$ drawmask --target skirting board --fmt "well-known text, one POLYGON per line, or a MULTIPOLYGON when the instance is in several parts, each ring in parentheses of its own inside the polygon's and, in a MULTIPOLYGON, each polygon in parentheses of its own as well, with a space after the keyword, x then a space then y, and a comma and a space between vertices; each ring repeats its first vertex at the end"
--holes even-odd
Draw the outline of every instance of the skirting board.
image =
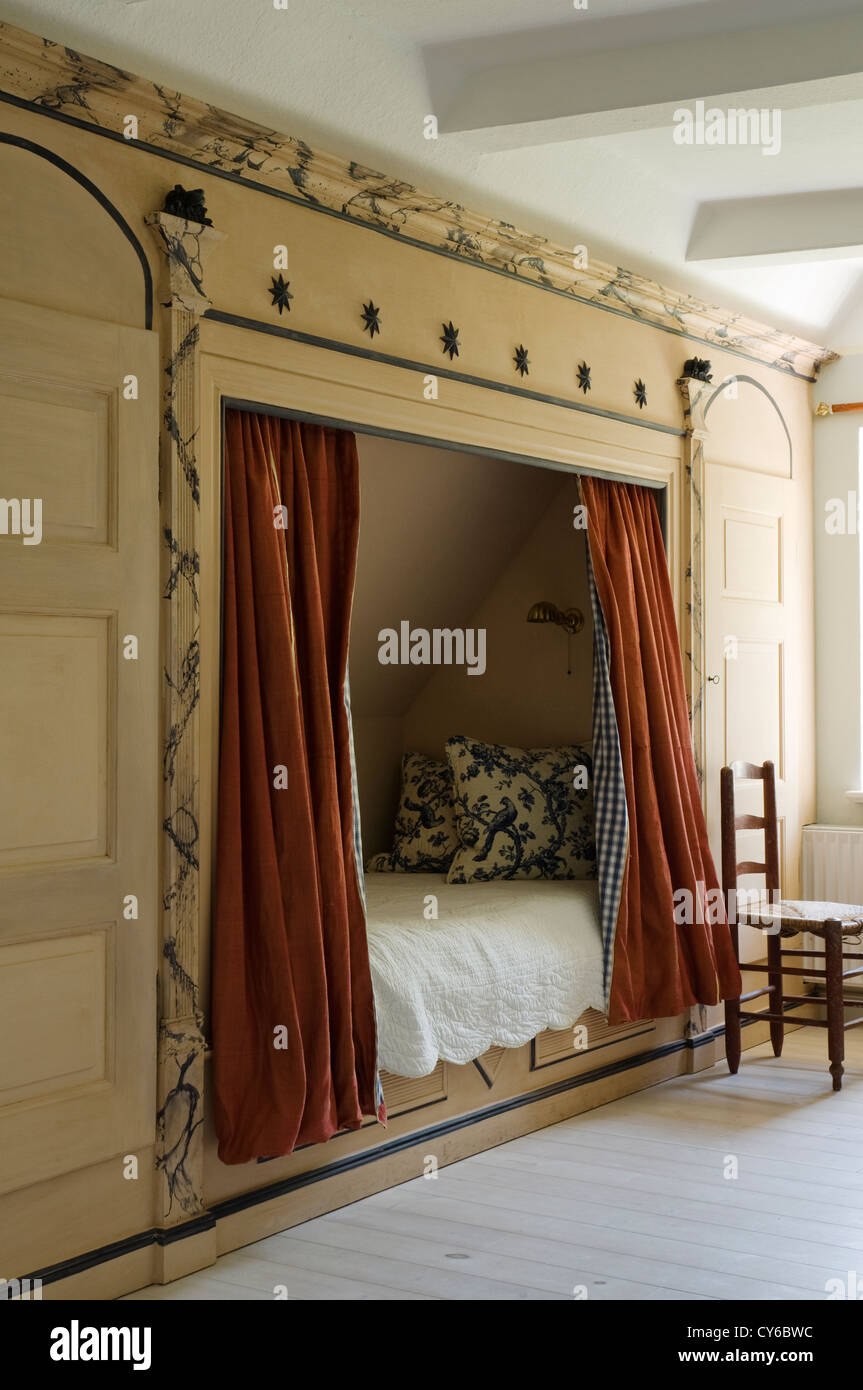
MULTIPOLYGON (((200 1217, 170 1231, 149 1230, 26 1276, 42 1280, 41 1297, 46 1300, 106 1301, 153 1283, 168 1282, 213 1264, 218 1256, 419 1176, 425 1156, 433 1152, 438 1168, 680 1075, 710 1067, 723 1056, 723 1028, 719 1026, 693 1039, 680 1039, 545 1086, 469 1114, 444 1121, 283 1182, 272 1184, 224 1201, 200 1217)), ((751 1024, 743 1031, 746 1048, 756 1046, 767 1038, 767 1025, 751 1024)))

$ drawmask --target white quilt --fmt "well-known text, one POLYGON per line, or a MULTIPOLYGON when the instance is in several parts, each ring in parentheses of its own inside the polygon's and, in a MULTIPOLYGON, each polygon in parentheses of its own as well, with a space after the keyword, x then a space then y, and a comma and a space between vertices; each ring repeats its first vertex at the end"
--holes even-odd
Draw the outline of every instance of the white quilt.
POLYGON ((439 1059, 464 1065, 494 1046, 519 1047, 545 1029, 570 1027, 586 1008, 603 1009, 602 960, 596 881, 513 881, 448 886, 443 875, 371 873, 366 876, 368 940, 377 1016, 379 1063, 386 1071, 413 1078, 431 1073, 439 1059), (438 902, 438 921, 424 918, 425 899, 434 893, 438 902))

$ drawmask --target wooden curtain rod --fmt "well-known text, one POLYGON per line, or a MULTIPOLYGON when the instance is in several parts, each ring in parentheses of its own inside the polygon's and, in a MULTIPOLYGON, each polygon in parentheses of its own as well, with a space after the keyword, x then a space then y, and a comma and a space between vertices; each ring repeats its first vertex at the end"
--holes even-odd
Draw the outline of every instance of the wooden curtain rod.
POLYGON ((817 416, 822 417, 832 414, 837 413, 863 410, 863 402, 834 404, 832 405, 825 402, 820 402, 816 407, 815 412, 817 416))

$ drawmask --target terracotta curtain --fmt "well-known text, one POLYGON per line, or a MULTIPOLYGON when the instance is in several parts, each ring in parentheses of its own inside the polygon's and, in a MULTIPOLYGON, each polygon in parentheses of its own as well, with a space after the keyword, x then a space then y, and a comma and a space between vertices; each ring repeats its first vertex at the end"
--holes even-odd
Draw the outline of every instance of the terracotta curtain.
POLYGON ((344 695, 359 521, 358 461, 354 437, 344 431, 231 409, 226 412, 225 439, 222 715, 212 985, 215 1110, 220 1159, 228 1164, 289 1153, 298 1146, 327 1140, 340 1129, 357 1129, 365 1115, 386 1116, 376 1097, 376 1031, 362 898, 355 849, 351 733, 344 695))
POLYGON ((609 1017, 612 1023, 678 1015, 687 1007, 739 996, 741 984, 720 894, 708 839, 695 766, 672 593, 656 503, 651 489, 584 477, 581 494, 587 509, 590 553, 610 646, 610 674, 623 766, 629 822, 629 851, 617 920, 609 1017), (674 893, 682 888, 691 892, 694 914, 710 920, 676 925, 674 893))

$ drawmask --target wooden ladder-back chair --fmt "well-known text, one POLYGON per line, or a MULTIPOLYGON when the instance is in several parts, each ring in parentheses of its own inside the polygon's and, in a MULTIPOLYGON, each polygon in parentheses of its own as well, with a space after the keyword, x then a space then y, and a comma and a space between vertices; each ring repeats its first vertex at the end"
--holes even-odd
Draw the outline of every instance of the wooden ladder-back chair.
POLYGON ((859 943, 863 929, 863 906, 832 902, 810 902, 780 898, 777 808, 774 764, 767 760, 762 766, 737 761, 721 770, 721 826, 722 882, 735 953, 739 961, 738 923, 744 923, 764 930, 767 938, 767 965, 746 963, 740 969, 767 974, 767 985, 725 1002, 726 1056, 731 1073, 737 1073, 741 1054, 741 1019, 768 1020, 774 1056, 781 1056, 787 1008, 797 1003, 826 1005, 826 1017, 817 1019, 794 1017, 795 1024, 827 1028, 828 1055, 834 1091, 840 1090, 843 1071, 845 1030, 863 1023, 863 1017, 845 1021, 844 1009, 859 1006, 859 1001, 844 998, 843 980, 863 973, 863 967, 844 970, 844 960, 863 961, 863 953, 844 951, 845 938, 854 937, 859 943), (761 780, 763 784, 763 815, 735 813, 735 780, 761 780), (764 830, 764 861, 738 861, 736 839, 738 830, 764 830), (783 974, 825 980, 825 994, 783 995, 783 974), (766 894, 753 905, 741 904, 741 898, 753 890, 738 890, 738 876, 764 874, 766 894), (807 932, 824 940, 823 952, 783 948, 781 940, 807 932), (824 959, 824 969, 783 964, 788 957, 824 959), (769 996, 769 1007, 760 1013, 744 1010, 741 1005, 765 995, 769 996))

